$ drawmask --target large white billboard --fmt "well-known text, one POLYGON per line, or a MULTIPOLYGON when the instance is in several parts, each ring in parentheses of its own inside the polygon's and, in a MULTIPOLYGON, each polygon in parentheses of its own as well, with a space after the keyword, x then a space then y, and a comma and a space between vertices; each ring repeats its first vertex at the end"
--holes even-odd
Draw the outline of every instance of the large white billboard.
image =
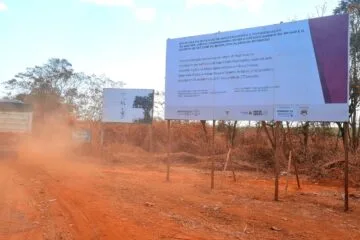
POLYGON ((103 109, 102 122, 111 123, 151 123, 153 118, 154 92, 154 90, 146 89, 131 89, 109 88, 105 88, 103 91, 103 109))
POLYGON ((216 120, 265 120, 288 121, 348 121, 348 77, 349 23, 348 15, 339 15, 255 28, 190 37, 171 39, 167 40, 165 115, 165 119, 216 120))

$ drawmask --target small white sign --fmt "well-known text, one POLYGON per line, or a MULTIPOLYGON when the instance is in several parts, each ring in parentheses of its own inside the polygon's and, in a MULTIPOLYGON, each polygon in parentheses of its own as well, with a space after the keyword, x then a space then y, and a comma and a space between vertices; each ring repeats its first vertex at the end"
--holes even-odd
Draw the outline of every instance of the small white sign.
POLYGON ((123 123, 151 123, 153 118, 154 92, 154 90, 150 89, 129 89, 109 88, 105 88, 103 92, 103 111, 102 120, 103 122, 112 123, 120 122, 123 123))
POLYGON ((84 143, 88 143, 91 142, 91 130, 88 130, 83 129, 79 130, 76 130, 72 132, 72 139, 76 142, 84 143))

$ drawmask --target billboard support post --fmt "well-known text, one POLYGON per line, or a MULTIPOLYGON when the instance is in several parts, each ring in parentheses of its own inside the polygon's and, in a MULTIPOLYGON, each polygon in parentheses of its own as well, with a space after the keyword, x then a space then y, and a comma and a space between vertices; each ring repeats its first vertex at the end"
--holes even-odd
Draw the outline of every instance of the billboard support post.
POLYGON ((280 126, 281 122, 277 121, 276 124, 275 128, 274 145, 275 146, 274 151, 274 158, 275 164, 274 168, 275 172, 275 189, 274 200, 277 201, 279 200, 279 196, 278 198, 279 192, 279 154, 280 156, 279 152, 281 148, 280 141, 280 135, 279 137, 280 130, 280 126))
POLYGON ((211 189, 214 189, 214 182, 215 166, 215 158, 214 160, 215 156, 215 126, 216 120, 213 120, 212 129, 212 140, 211 144, 212 148, 211 154, 212 155, 211 164, 211 189))
POLYGON ((292 153, 291 149, 289 152, 288 162, 288 166, 286 174, 286 182, 285 191, 287 194, 288 188, 289 177, 291 170, 292 154, 292 153))
POLYGON ((170 130, 171 124, 170 120, 167 120, 167 130, 168 138, 167 155, 167 161, 166 159, 167 164, 167 168, 166 181, 169 182, 170 180, 170 161, 171 145, 172 145, 171 141, 172 137, 171 139, 171 134, 170 130))
POLYGON ((294 158, 293 163, 295 171, 296 178, 297 182, 298 189, 302 189, 301 188, 299 177, 298 172, 297 160, 295 159, 294 158))
POLYGON ((100 126, 100 152, 102 160, 104 160, 105 156, 104 150, 104 146, 105 132, 105 128, 104 123, 101 123, 100 126))
POLYGON ((104 136, 105 134, 103 126, 101 126, 100 135, 100 143, 103 148, 104 142, 104 136))
POLYGON ((349 124, 348 122, 344 122, 344 150, 345 154, 344 171, 344 210, 345 212, 349 210, 348 193, 348 175, 349 169, 348 164, 349 166, 348 154, 349 150, 348 145, 348 141, 349 137, 348 134, 349 124))
POLYGON ((155 91, 153 91, 152 98, 152 104, 151 119, 151 123, 149 125, 149 130, 150 128, 149 135, 149 151, 152 153, 154 151, 153 146, 153 130, 154 114, 154 109, 155 95, 155 91))
POLYGON ((152 121, 149 125, 149 152, 152 153, 153 151, 153 125, 152 121))

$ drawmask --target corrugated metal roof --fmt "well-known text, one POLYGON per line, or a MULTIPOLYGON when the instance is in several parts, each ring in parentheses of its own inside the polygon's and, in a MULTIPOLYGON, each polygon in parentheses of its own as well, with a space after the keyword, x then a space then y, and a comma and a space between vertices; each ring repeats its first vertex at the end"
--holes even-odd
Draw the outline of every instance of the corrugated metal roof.
POLYGON ((24 103, 22 101, 13 99, 0 99, 0 103, 24 103))
POLYGON ((0 111, 7 111, 24 112, 30 112, 32 111, 32 107, 30 104, 26 104, 21 101, 17 100, 1 99, 0 102, 0 111))

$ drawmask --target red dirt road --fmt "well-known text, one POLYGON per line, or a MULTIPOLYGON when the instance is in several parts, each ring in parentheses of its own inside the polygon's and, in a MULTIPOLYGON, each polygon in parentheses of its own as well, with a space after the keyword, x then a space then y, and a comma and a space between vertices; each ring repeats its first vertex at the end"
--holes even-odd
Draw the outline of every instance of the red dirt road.
POLYGON ((218 173, 215 182, 215 190, 209 190, 209 173, 186 167, 177 166, 172 168, 170 183, 165 182, 165 167, 150 156, 135 156, 139 158, 148 159, 146 164, 117 164, 101 164, 88 159, 77 159, 73 158, 61 159, 56 158, 7 160, 0 160, 0 239, 20 240, 27 239, 198 239, 360 239, 360 200, 350 198, 351 210, 348 214, 343 212, 342 190, 341 186, 325 186, 303 183, 303 190, 297 190, 292 178, 288 194, 284 194, 284 185, 282 180, 280 202, 273 202, 273 181, 271 176, 245 172, 238 173, 238 182, 234 183, 231 178, 218 173))

